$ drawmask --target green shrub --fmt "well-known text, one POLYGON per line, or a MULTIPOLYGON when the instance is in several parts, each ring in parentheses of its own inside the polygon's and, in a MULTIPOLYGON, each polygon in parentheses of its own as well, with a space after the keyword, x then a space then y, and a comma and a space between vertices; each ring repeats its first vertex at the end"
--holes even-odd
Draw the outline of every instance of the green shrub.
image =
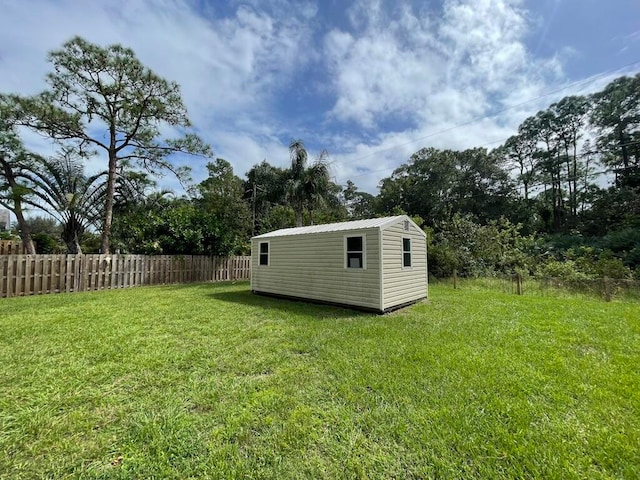
POLYGON ((603 255, 598 261, 595 266, 595 270, 598 277, 607 277, 615 279, 625 279, 630 278, 632 272, 630 268, 624 265, 621 259, 608 255, 603 255))
POLYGON ((47 233, 41 232, 33 235, 32 238, 36 245, 36 250, 38 254, 54 254, 64 252, 66 249, 56 237, 47 233))
POLYGON ((86 254, 92 254, 100 252, 101 244, 101 238, 98 234, 90 232, 86 232, 82 234, 81 244, 82 252, 86 254))
POLYGON ((4 231, 0 231, 0 240, 20 240, 20 237, 11 233, 10 231, 6 231, 2 230, 4 231))
POLYGON ((455 251, 450 246, 440 244, 431 246, 428 253, 429 274, 438 278, 443 278, 451 276, 454 269, 458 269, 460 267, 460 263, 455 251))
POLYGON ((578 268, 575 261, 571 260, 562 261, 552 260, 542 265, 537 271, 536 275, 543 278, 548 277, 572 281, 588 279, 592 277, 578 268))
POLYGON ((449 277, 456 268, 460 276, 470 277, 510 275, 517 271, 526 272, 531 271, 539 254, 539 248, 533 236, 524 236, 520 234, 521 225, 515 225, 505 219, 489 222, 485 225, 479 224, 470 215, 464 216, 455 213, 451 220, 438 224, 436 233, 431 229, 427 229, 430 272, 437 277, 449 277))
POLYGON ((622 230, 614 231, 607 234, 601 241, 603 248, 609 249, 615 252, 631 251, 635 247, 640 246, 640 229, 632 228, 622 230))

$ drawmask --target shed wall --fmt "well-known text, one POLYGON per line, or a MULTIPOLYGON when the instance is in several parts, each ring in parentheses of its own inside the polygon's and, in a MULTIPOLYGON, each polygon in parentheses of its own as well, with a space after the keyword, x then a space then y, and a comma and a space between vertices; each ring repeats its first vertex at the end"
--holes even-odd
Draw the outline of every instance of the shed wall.
POLYGON ((380 309, 380 292, 379 229, 373 229, 296 235, 252 240, 252 262, 251 287, 253 291, 356 306, 375 309, 380 309), (366 244, 366 269, 345 269, 344 237, 347 236, 364 235, 366 244), (259 244, 268 240, 270 247, 268 266, 259 265, 259 244))
POLYGON ((409 231, 404 231, 404 222, 401 221, 382 230, 383 270, 383 310, 428 297, 427 296, 427 262, 426 239, 422 232, 417 229, 412 222, 409 226, 409 231), (412 267, 403 267, 403 238, 411 238, 412 267))

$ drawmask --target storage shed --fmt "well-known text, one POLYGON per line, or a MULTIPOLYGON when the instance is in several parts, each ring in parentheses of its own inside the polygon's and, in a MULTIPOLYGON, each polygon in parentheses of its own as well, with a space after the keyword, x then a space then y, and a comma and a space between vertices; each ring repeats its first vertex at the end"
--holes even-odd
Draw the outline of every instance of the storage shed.
POLYGON ((251 290, 256 293, 298 298, 330 303, 346 305, 379 312, 386 312, 417 301, 428 296, 426 235, 407 215, 283 229, 252 237, 251 278, 251 290))

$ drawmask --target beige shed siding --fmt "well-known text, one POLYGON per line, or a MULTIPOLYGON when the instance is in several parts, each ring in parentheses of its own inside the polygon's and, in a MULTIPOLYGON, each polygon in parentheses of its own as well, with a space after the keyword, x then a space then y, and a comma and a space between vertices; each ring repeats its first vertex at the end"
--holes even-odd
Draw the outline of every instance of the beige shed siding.
POLYGON ((252 262, 251 287, 254 291, 353 305, 367 308, 380 309, 379 256, 379 229, 373 228, 364 230, 332 232, 297 235, 252 240, 252 262), (364 235, 366 239, 366 269, 344 269, 344 236, 364 235), (259 245, 260 241, 268 241, 270 246, 270 264, 266 266, 259 266, 259 245))
POLYGON ((394 224, 389 226, 382 231, 383 285, 383 309, 389 308, 427 297, 427 279, 426 266, 427 256, 425 235, 411 222, 409 231, 404 231, 404 224, 401 220, 394 224), (402 238, 411 238, 412 260, 412 266, 408 268, 403 268, 403 247, 402 238))

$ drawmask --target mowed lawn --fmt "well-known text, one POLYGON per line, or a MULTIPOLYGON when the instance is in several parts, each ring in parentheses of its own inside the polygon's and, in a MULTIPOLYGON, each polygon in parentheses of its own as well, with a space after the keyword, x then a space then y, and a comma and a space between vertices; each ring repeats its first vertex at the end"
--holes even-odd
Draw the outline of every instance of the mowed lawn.
POLYGON ((431 286, 431 300, 385 316, 251 295, 247 283, 156 287, 0 300, 0 478, 484 478, 640 478, 640 303, 561 297, 517 296, 488 290, 431 286))

